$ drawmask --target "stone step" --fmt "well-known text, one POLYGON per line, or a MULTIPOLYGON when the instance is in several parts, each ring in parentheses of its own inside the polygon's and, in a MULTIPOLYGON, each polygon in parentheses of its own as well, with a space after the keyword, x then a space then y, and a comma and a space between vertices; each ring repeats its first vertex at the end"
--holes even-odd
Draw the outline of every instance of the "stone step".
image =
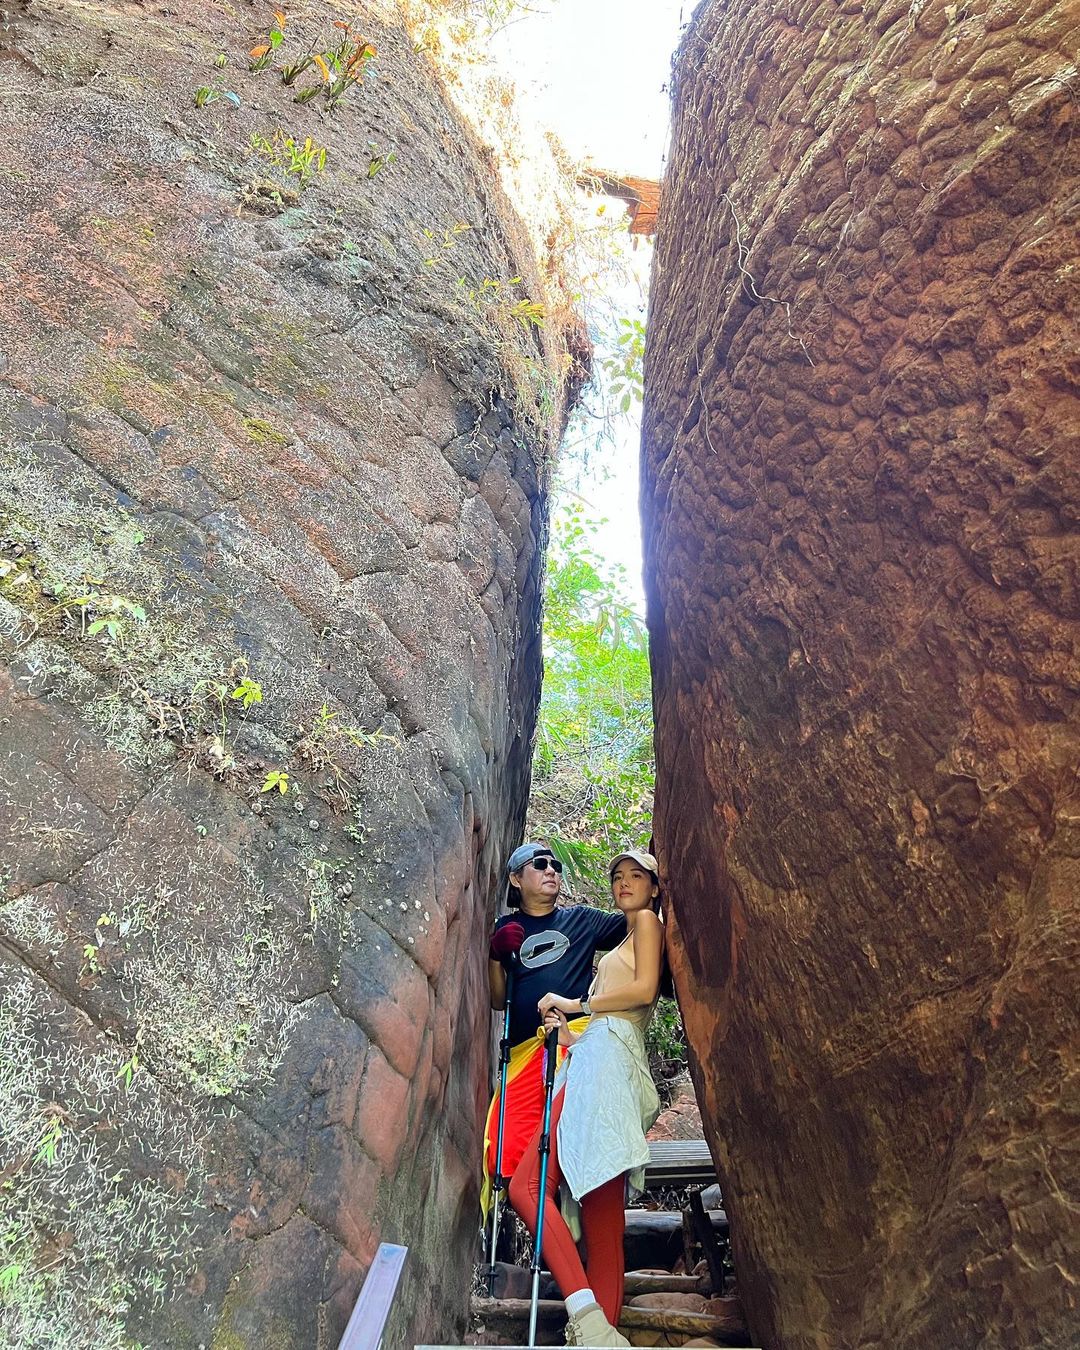
MULTIPOLYGON (((731 1309, 720 1315, 667 1308, 646 1308, 623 1305, 618 1327, 625 1336, 635 1331, 667 1332, 693 1337, 708 1337, 725 1346, 748 1346, 745 1328, 735 1300, 723 1300, 731 1309)), ((527 1332, 531 1304, 528 1299, 495 1299, 473 1298, 472 1311, 488 1329, 495 1327, 516 1335, 527 1332)), ((566 1310, 561 1300, 540 1300, 538 1304, 538 1327, 548 1333, 560 1331, 566 1325, 566 1310)))

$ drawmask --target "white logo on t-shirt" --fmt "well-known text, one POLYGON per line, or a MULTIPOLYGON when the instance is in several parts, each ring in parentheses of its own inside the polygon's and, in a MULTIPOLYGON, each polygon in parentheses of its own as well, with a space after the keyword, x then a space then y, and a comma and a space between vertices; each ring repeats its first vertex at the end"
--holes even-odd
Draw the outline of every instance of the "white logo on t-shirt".
POLYGON ((565 934, 557 930, 548 930, 526 938, 519 951, 519 960, 522 966, 528 969, 540 968, 557 961, 564 955, 570 945, 570 940, 565 934))

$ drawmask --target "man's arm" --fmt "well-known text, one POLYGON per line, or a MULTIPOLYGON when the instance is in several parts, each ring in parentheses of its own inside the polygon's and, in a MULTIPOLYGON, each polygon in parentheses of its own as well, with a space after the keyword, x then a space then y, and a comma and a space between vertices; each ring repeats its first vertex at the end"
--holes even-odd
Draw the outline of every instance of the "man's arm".
POLYGON ((524 928, 516 921, 512 919, 497 923, 489 948, 489 987, 491 1008, 502 1011, 506 1006, 507 980, 504 962, 515 960, 525 937, 524 928))
POLYGON ((500 961, 489 958, 488 969, 489 980, 490 1002, 492 1009, 502 1011, 506 1005, 506 974, 503 965, 500 961))

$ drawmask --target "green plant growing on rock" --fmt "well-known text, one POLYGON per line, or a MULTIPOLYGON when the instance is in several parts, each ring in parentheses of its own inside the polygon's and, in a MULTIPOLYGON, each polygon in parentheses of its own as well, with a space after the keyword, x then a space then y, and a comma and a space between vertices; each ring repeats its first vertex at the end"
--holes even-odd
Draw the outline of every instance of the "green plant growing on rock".
POLYGON ((230 695, 231 700, 240 701, 245 710, 249 709, 252 705, 263 702, 262 686, 256 681, 245 675, 230 695))
POLYGON ((190 1197, 131 1173, 123 1139, 138 1139, 139 1155, 158 1167, 168 1163, 190 1175, 202 1169, 198 1145, 184 1133, 173 1099, 166 1100, 151 1077, 141 1075, 129 1092, 117 1092, 115 1048, 100 1034, 95 1045, 66 1042, 62 1033, 73 1014, 60 1011, 30 978, 19 973, 0 995, 0 1211, 0 1345, 136 1350, 125 1324, 135 1299, 158 1308, 188 1262, 190 1197))
POLYGON ((58 1162, 58 1152, 63 1134, 63 1126, 59 1111, 50 1107, 46 1123, 38 1139, 33 1161, 38 1164, 43 1163, 51 1167, 58 1162))
POLYGON ((255 45, 249 52, 250 61, 249 69, 254 72, 264 70, 272 64, 277 49, 284 40, 284 32, 286 25, 285 11, 277 10, 273 12, 273 21, 269 28, 266 41, 255 45))
POLYGON ((330 710, 324 702, 310 729, 300 728, 302 735, 296 746, 297 753, 312 768, 319 772, 329 771, 333 776, 326 785, 334 791, 341 806, 347 811, 352 808, 353 786, 351 776, 340 761, 343 753, 350 746, 358 750, 365 750, 384 742, 398 744, 395 738, 380 730, 368 732, 340 720, 339 714, 330 710))
POLYGON ((193 717, 197 715, 201 704, 204 711, 209 703, 217 729, 211 738, 208 753, 211 771, 217 776, 222 776, 235 767, 235 734, 229 739, 229 709, 232 702, 241 704, 245 720, 252 706, 263 702, 262 684, 248 676, 246 659, 240 658, 232 663, 229 671, 230 683, 234 685, 230 692, 229 684, 220 679, 206 678, 197 682, 191 691, 189 702, 193 717))
POLYGON ((279 794, 284 795, 290 791, 290 777, 288 771, 276 770, 267 771, 260 793, 265 794, 277 790, 279 794))
POLYGON ((126 1090, 130 1091, 135 1073, 139 1070, 140 1064, 137 1044, 130 1057, 122 1064, 117 1072, 117 1076, 123 1084, 126 1090))
MULTIPOLYGON (((314 64, 320 61, 325 68, 325 61, 311 49, 306 54, 290 64, 283 67, 281 74, 282 82, 286 85, 292 85, 296 79, 314 64)), ((299 97, 294 101, 301 102, 320 92, 320 85, 317 85, 303 92, 306 98, 299 97)), ((330 74, 327 69, 327 79, 330 74)))
POLYGON ((440 252, 430 254, 422 259, 425 267, 433 268, 437 265, 442 257, 453 250, 460 235, 471 230, 472 226, 465 222, 455 222, 452 226, 442 228, 441 238, 432 228, 423 228, 422 233, 423 240, 427 242, 428 246, 436 245, 440 252))
POLYGON ((485 276, 478 286, 472 286, 466 277, 458 277, 458 286, 469 303, 481 313, 493 318, 506 317, 514 321, 524 328, 543 326, 546 316, 544 306, 526 297, 512 300, 504 293, 507 288, 522 285, 522 277, 516 275, 505 282, 485 276))
POLYGON ((268 420, 255 416, 245 416, 241 421, 251 440, 258 445, 267 445, 284 446, 289 444, 289 437, 274 427, 268 420))
POLYGON ((375 46, 365 39, 356 39, 348 24, 336 21, 345 31, 336 51, 327 54, 335 74, 328 82, 326 90, 327 105, 330 111, 334 111, 348 91, 355 85, 361 83, 369 63, 378 54, 375 46))
POLYGON ((8 1303, 12 1298, 15 1287, 23 1272, 23 1268, 20 1263, 13 1261, 0 1268, 0 1303, 8 1303))
POLYGON ((300 938, 305 942, 313 942, 318 931, 340 929, 349 907, 354 890, 347 860, 317 856, 308 843, 298 849, 298 864, 307 881, 308 926, 300 938))
POLYGON ((240 96, 233 91, 225 89, 221 86, 201 86, 195 90, 194 99, 195 106, 200 108, 211 102, 221 98, 235 108, 240 106, 240 96))
POLYGON ((96 578, 86 576, 85 581, 89 589, 83 594, 64 596, 66 589, 61 583, 56 588, 60 597, 53 611, 77 612, 80 619, 80 633, 84 638, 104 635, 107 642, 121 648, 125 645, 129 622, 146 623, 147 616, 145 608, 125 597, 99 589, 104 583, 96 578))
POLYGON ((373 179, 381 170, 397 161, 397 155, 395 150, 390 150, 386 152, 380 152, 375 142, 368 141, 369 153, 369 163, 367 173, 368 179, 373 179))
POLYGON ((327 148, 318 144, 309 137, 301 144, 292 137, 284 134, 281 130, 277 130, 272 139, 258 133, 253 133, 250 139, 251 147, 286 173, 298 177, 302 186, 307 186, 313 176, 324 171, 327 159, 327 148))
POLYGON ((525 328, 532 326, 537 327, 542 327, 546 316, 544 306, 540 303, 525 299, 521 299, 511 306, 508 311, 510 316, 525 328))
MULTIPOLYGON (((364 38, 358 38, 347 21, 335 20, 333 26, 341 31, 336 44, 320 50, 321 42, 312 44, 305 53, 282 68, 282 81, 287 86, 293 86, 302 74, 314 67, 321 77, 318 83, 299 89, 294 96, 294 102, 304 104, 323 94, 329 111, 333 112, 352 87, 362 82, 367 67, 377 53, 375 46, 364 38)), ((274 46, 267 42, 252 50, 254 60, 267 63, 272 59, 274 46)))

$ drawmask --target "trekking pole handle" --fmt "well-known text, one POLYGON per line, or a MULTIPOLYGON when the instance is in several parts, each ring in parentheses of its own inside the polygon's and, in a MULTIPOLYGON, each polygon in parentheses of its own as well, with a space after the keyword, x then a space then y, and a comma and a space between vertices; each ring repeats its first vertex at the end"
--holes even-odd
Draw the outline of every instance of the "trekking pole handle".
POLYGON ((545 1068, 545 1088, 553 1088, 557 1066, 556 1062, 557 1058, 559 1027, 553 1027, 545 1034, 545 1049, 547 1056, 547 1060, 545 1068))
POLYGON ((559 1029, 555 1027, 550 1029, 545 1036, 545 1083, 546 1105, 543 1123, 543 1129, 538 1150, 543 1154, 548 1153, 550 1146, 550 1107, 557 1067, 557 1057, 559 1029))

